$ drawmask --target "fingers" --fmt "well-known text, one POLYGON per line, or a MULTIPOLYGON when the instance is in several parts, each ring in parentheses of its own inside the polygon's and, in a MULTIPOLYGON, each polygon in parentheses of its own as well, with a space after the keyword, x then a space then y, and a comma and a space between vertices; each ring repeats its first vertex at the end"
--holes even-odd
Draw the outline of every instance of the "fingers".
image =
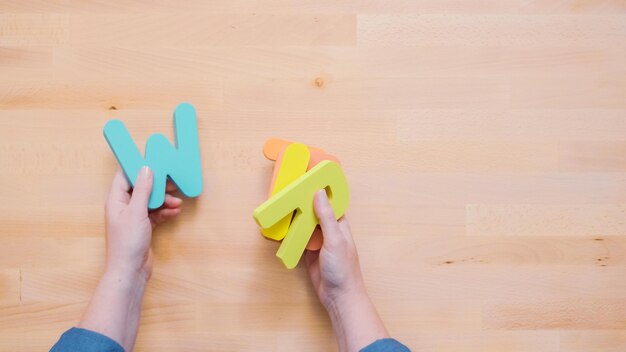
POLYGON ((157 210, 149 213, 149 215, 152 225, 155 226, 174 218, 180 214, 183 200, 169 194, 166 194, 163 206, 157 210))
POLYGON ((127 192, 130 190, 130 185, 127 180, 121 169, 118 169, 113 179, 112 184, 107 201, 107 206, 118 202, 124 204, 128 204, 131 195, 127 192))
POLYGON ((320 251, 312 251, 306 250, 304 256, 305 263, 314 287, 319 287, 320 279, 321 281, 320 274, 319 257, 320 251))
POLYGON ((176 191, 178 189, 176 185, 168 178, 167 182, 166 183, 166 192, 170 193, 176 191))
POLYGON ((305 264, 308 266, 312 265, 318 260, 319 256, 319 251, 307 251, 309 250, 305 251, 305 264))
POLYGON ((143 211, 147 212, 148 205, 148 201, 152 190, 153 180, 153 174, 150 168, 145 165, 139 172, 132 194, 130 202, 130 207, 138 211, 143 211))
POLYGON ((180 208, 182 205, 183 200, 170 194, 166 194, 163 206, 163 208, 171 208, 169 209, 180 208))
POLYGON ((342 234, 348 243, 352 246, 354 246, 354 242, 353 238, 351 234, 351 231, 349 223, 345 216, 338 220, 339 227, 340 229, 342 234))
POLYGON ((329 245, 332 246, 337 244, 341 239, 340 229, 333 210, 330 204, 325 190, 323 189, 315 193, 314 202, 314 209, 322 230, 323 236, 323 246, 329 245))
POLYGON ((348 221, 344 215, 343 217, 338 220, 339 227, 343 233, 350 234, 351 234, 351 230, 348 221))
POLYGON ((323 244, 323 236, 321 228, 318 226, 316 226, 307 244, 306 249, 310 251, 316 251, 320 250, 323 244))
POLYGON ((174 218, 180 214, 182 208, 172 208, 174 209, 167 208, 163 208, 149 214, 150 219, 153 225, 158 225, 164 222, 174 218))

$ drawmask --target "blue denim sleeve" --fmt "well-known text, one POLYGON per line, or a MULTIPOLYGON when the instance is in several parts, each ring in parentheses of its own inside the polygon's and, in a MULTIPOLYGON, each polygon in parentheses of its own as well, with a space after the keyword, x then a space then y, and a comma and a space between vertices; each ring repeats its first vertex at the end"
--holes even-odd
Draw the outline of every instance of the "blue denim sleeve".
POLYGON ((411 352, 406 346, 394 339, 388 338, 384 338, 386 339, 381 339, 377 340, 371 344, 360 350, 360 352, 411 352))
POLYGON ((52 348, 49 352, 124 352, 123 347, 110 338, 98 333, 88 330, 80 328, 71 328, 63 334, 57 343, 52 348))

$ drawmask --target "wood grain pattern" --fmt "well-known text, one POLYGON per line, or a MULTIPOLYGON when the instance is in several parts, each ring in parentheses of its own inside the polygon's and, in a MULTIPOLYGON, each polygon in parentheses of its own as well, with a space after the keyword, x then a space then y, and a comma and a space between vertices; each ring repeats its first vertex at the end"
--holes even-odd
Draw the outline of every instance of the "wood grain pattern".
POLYGON ((0 214, 0 351, 46 351, 64 330, 76 323, 97 282, 104 263, 103 203, 117 165, 103 138, 102 127, 111 117, 123 120, 140 146, 156 131, 172 137, 171 115, 176 105, 184 100, 197 106, 206 194, 185 204, 181 218, 160 228, 154 236, 155 271, 147 293, 136 351, 335 351, 333 332, 303 270, 286 271, 274 257, 276 243, 263 239, 252 219, 252 210, 265 199, 272 166, 262 155, 263 142, 272 135, 322 147, 341 159, 351 187, 350 219, 370 293, 392 334, 417 351, 516 352, 613 352, 626 350, 626 67, 626 2, 622 0, 497 1, 415 0, 188 1, 183 5, 169 1, 0 1, 0 214))

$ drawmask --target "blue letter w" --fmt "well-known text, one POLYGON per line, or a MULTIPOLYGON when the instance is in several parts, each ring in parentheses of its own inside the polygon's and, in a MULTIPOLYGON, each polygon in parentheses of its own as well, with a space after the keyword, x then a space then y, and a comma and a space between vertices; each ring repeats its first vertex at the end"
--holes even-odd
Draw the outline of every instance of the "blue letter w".
POLYGON ((171 179, 186 197, 196 197, 200 195, 203 187, 197 124, 194 106, 183 102, 175 108, 174 117, 176 147, 172 146, 165 136, 161 134, 154 134, 147 140, 144 160, 124 124, 118 120, 111 120, 104 126, 104 136, 129 181, 133 186, 141 168, 146 165, 152 169, 154 176, 154 182, 149 202, 149 209, 155 209, 161 206, 164 202, 167 177, 171 179))

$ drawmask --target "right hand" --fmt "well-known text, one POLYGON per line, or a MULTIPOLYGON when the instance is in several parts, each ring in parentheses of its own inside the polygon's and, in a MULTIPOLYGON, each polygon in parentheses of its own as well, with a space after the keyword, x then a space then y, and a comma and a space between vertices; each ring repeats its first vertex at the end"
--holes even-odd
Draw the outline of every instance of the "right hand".
POLYGON ((321 302, 327 310, 334 329, 340 352, 353 352, 358 351, 377 340, 390 337, 366 291, 361 272, 357 253, 347 220, 343 217, 337 221, 324 189, 315 194, 314 209, 319 220, 323 236, 323 243, 320 251, 306 251, 305 258, 311 280, 321 302))
POLYGON ((365 291, 357 253, 348 222, 345 218, 336 219, 325 190, 321 190, 314 196, 314 208, 320 224, 323 235, 323 243, 320 251, 305 251, 305 262, 308 268, 310 278, 321 302, 327 309, 343 297, 361 293, 365 291))

